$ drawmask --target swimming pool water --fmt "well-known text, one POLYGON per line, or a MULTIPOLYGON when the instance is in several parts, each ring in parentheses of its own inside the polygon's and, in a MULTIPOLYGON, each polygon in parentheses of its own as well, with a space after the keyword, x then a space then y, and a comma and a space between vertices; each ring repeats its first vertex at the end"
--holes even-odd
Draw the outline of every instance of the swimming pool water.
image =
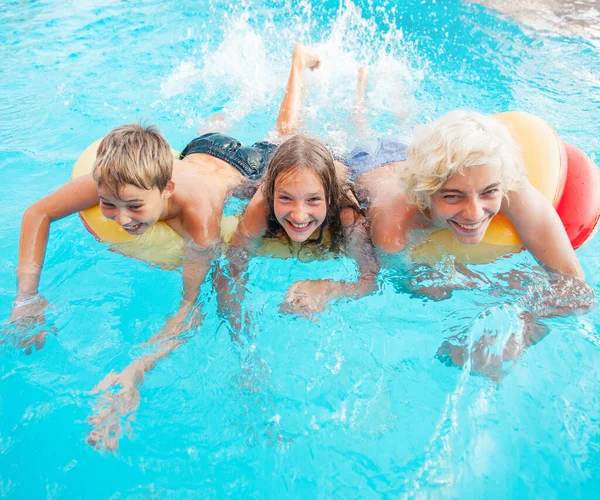
MULTIPOLYGON (((116 455, 96 451, 87 444, 88 419, 99 399, 89 391, 111 370, 119 371, 148 348, 138 346, 157 332, 178 305, 181 277, 110 252, 87 233, 76 216, 53 223, 40 289, 51 304, 47 323, 53 330, 42 350, 27 356, 9 344, 0 345, 0 497, 18 498, 350 497, 595 497, 600 486, 600 311, 544 320, 551 333, 513 365, 500 384, 440 362, 434 355, 444 340, 459 332, 476 341, 481 335, 505 335, 519 327, 518 312, 531 304, 529 296, 506 292, 496 275, 515 267, 531 275, 534 261, 524 253, 475 270, 493 281, 477 290, 456 292, 440 303, 406 292, 401 273, 383 270, 378 292, 358 301, 336 303, 315 322, 279 313, 279 306, 290 282, 308 278, 353 278, 357 269, 348 259, 306 263, 259 257, 250 262, 249 292, 243 306, 249 317, 244 346, 235 345, 218 311, 211 281, 202 286, 205 320, 192 339, 152 370, 141 389, 141 405, 116 455)), ((480 6, 457 1, 354 2, 264 1, 234 3, 89 0, 82 2, 9 2, 2 5, 0 85, 0 322, 6 322, 15 292, 15 273, 21 215, 28 205, 68 180, 73 163, 86 146, 119 124, 144 119, 159 126, 175 149, 184 147, 212 112, 222 112, 233 121, 231 134, 247 142, 265 138, 275 120, 295 40, 315 46, 323 53, 323 68, 308 77, 304 128, 342 148, 352 142, 352 130, 347 127, 358 65, 370 65, 370 118, 376 132, 410 132, 416 124, 464 106, 488 113, 519 109, 539 115, 598 163, 600 118, 600 56, 597 43, 582 38, 535 31, 480 6)), ((600 242, 597 238, 577 252, 590 284, 600 293, 600 242)))

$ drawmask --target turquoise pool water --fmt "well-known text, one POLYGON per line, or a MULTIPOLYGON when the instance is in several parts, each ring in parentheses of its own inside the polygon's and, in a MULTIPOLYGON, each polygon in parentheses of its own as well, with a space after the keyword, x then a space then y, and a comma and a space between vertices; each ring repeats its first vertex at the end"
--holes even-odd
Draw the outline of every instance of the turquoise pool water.
MULTIPOLYGON (((531 275, 534 261, 524 253, 474 270, 489 278, 493 284, 437 302, 405 292, 400 274, 384 269, 378 293, 358 301, 335 304, 315 322, 280 314, 279 305, 289 284, 301 278, 354 277, 357 269, 346 259, 308 263, 256 257, 250 264, 249 293, 243 305, 251 318, 247 346, 236 346, 219 314, 210 281, 201 289, 207 318, 191 340, 156 367, 142 386, 140 408, 116 455, 96 451, 87 444, 88 419, 99 399, 89 391, 111 370, 119 371, 145 350, 137 346, 154 334, 177 307, 181 277, 110 252, 87 233, 76 216, 54 223, 40 289, 52 305, 47 322, 53 330, 43 350, 27 356, 8 344, 0 345, 0 496, 10 498, 78 498, 317 497, 321 498, 434 497, 594 497, 600 486, 600 312, 544 320, 551 333, 513 365, 500 384, 441 363, 434 355, 444 340, 460 331, 471 341, 483 335, 504 335, 519 327, 518 312, 530 306, 530 296, 503 292, 495 275, 515 267, 531 275)), ((370 66, 369 102, 372 127, 382 134, 394 129, 409 133, 415 125, 455 108, 469 107, 488 113, 520 109, 542 116, 566 139, 599 161, 600 97, 600 56, 597 41, 537 31, 478 6, 457 1, 354 2, 182 2, 90 0, 79 2, 10 2, 2 5, 0 79, 0 321, 6 322, 15 292, 15 272, 21 215, 28 205, 68 180, 72 165, 84 148, 116 125, 142 118, 158 125, 175 149, 184 147, 211 113, 222 112, 233 121, 231 133, 246 141, 263 139, 273 125, 282 93, 294 41, 317 46, 325 58, 321 70, 309 76, 305 128, 341 147, 353 141, 347 125, 358 65, 370 66)), ((590 284, 600 293, 600 239, 596 239, 577 252, 590 284)))

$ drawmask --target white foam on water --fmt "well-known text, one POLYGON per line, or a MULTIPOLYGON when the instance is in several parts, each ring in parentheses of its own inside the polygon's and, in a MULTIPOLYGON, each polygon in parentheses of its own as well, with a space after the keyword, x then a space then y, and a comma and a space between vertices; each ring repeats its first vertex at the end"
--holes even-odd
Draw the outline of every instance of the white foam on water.
POLYGON ((161 95, 165 100, 185 92, 193 85, 201 81, 201 69, 196 65, 194 61, 182 61, 165 80, 165 81, 161 83, 161 95))
POLYGON ((478 3, 512 17, 521 23, 528 26, 536 31, 554 33, 567 36, 574 34, 584 37, 597 47, 600 47, 600 15, 597 0, 505 0, 478 0, 471 3, 478 3))
POLYGON ((363 65, 369 67, 369 80, 367 90, 368 111, 372 124, 386 114, 404 120, 414 109, 414 93, 423 78, 422 64, 404 43, 401 30, 390 24, 388 31, 382 31, 375 19, 365 16, 352 2, 347 2, 339 11, 330 28, 318 30, 323 39, 315 40, 312 6, 302 3, 293 10, 290 5, 289 22, 284 30, 275 30, 269 21, 254 27, 248 15, 233 14, 223 22, 223 39, 216 49, 205 48, 188 60, 179 62, 161 84, 162 103, 168 107, 174 99, 190 100, 187 105, 178 103, 177 109, 188 117, 185 123, 203 127, 205 116, 195 116, 193 110, 198 108, 198 100, 206 107, 219 110, 230 122, 239 122, 255 112, 266 112, 274 125, 287 80, 294 43, 301 42, 319 53, 322 61, 320 68, 313 72, 307 70, 304 76, 304 101, 300 129, 343 148, 355 134, 350 119, 356 96, 358 69, 363 65))

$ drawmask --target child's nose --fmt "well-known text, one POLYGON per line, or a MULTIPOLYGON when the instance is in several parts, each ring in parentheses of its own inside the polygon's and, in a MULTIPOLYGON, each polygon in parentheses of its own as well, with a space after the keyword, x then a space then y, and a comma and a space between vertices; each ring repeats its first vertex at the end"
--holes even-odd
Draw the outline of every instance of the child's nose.
POLYGON ((125 211, 118 211, 114 219, 119 225, 123 226, 131 222, 131 218, 129 217, 125 211))
POLYGON ((292 219, 296 222, 301 223, 305 221, 306 217, 306 213, 302 206, 301 205, 297 205, 293 210, 291 214, 292 219))
POLYGON ((474 221, 478 221, 483 215, 483 209, 480 203, 476 200, 469 200, 463 210, 462 216, 466 218, 474 221))

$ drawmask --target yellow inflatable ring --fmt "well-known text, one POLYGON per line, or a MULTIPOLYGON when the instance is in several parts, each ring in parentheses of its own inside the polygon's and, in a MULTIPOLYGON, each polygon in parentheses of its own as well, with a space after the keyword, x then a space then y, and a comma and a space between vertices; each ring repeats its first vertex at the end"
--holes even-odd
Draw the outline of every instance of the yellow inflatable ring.
MULTIPOLYGON (((113 250, 125 255, 144 261, 154 263, 166 268, 176 268, 180 266, 184 252, 184 241, 172 228, 162 221, 156 223, 140 236, 134 236, 129 234, 115 222, 104 217, 98 205, 79 213, 83 224, 98 240, 109 244, 113 250)), ((325 252, 315 252, 311 245, 303 247, 299 246, 294 247, 286 242, 275 238, 265 238, 257 252, 258 256, 272 256, 280 258, 286 258, 295 257, 301 260, 313 260, 318 254, 318 258, 331 258, 333 254, 325 252)), ((72 174, 73 179, 91 173, 101 139, 90 145, 81 155, 74 166, 72 174)), ((229 241, 237 226, 238 218, 234 216, 223 216, 221 220, 221 236, 225 244, 229 241)), ((327 234, 323 246, 328 247, 330 243, 327 234)), ((176 160, 180 155, 172 149, 173 156, 176 160)))
MULTIPOLYGON (((111 245, 111 249, 128 256, 141 260, 154 263, 165 267, 174 268, 179 266, 184 251, 183 240, 178 234, 165 223, 160 221, 152 226, 142 236, 134 236, 129 234, 115 222, 104 217, 98 205, 89 209, 80 212, 80 216, 86 228, 99 240, 111 245)), ((98 140, 90 145, 80 156, 73 169, 72 178, 76 178, 91 173, 97 150, 101 140, 98 140)), ((178 158, 178 153, 172 150, 174 158, 178 158)))
MULTIPOLYGON (((506 112, 494 116, 507 127, 521 150, 529 181, 556 207, 560 201, 564 188, 567 169, 567 162, 565 148, 557 133, 541 118, 522 112, 506 112)), ((412 261, 429 264, 435 264, 448 255, 454 256, 456 263, 478 264, 491 262, 500 256, 521 251, 523 247, 513 226, 502 214, 497 214, 491 222, 482 242, 475 245, 469 245, 459 242, 448 229, 438 230, 427 236, 424 241, 410 250, 412 261)))

